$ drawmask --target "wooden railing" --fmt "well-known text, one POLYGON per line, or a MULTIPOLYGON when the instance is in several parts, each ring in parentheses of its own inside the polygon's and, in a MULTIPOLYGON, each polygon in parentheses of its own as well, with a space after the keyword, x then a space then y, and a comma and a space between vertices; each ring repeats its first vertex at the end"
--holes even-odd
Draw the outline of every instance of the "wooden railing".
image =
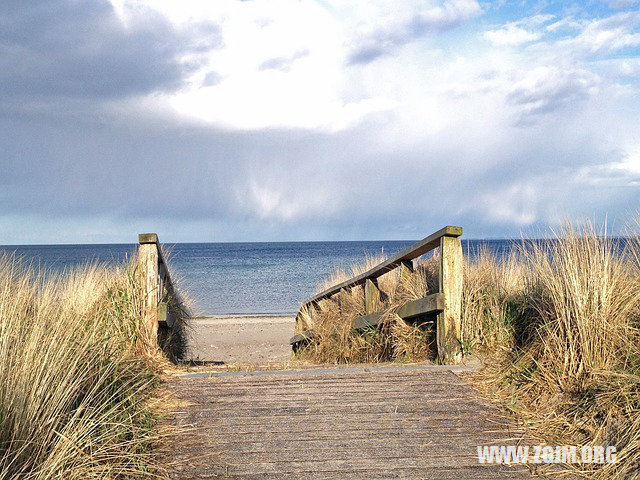
POLYGON ((172 280, 159 243, 157 234, 153 233, 139 234, 138 263, 138 269, 143 280, 144 288, 144 314, 148 332, 152 341, 157 341, 158 331, 159 326, 174 328, 180 317, 185 318, 190 316, 190 312, 187 306, 176 289, 172 280))
MULTIPOLYGON (((357 318, 352 325, 355 330, 360 331, 379 326, 383 320, 383 310, 378 311, 381 305, 381 297, 377 282, 379 277, 397 268, 401 269, 401 280, 414 271, 413 260, 436 248, 440 247, 440 257, 438 291, 423 298, 403 304, 395 313, 404 320, 410 320, 418 317, 432 314, 436 315, 436 337, 439 361, 443 363, 458 363, 462 358, 461 341, 462 269, 462 249, 460 239, 462 228, 455 226, 447 226, 376 266, 366 272, 332 287, 303 302, 300 312, 305 308, 312 312, 318 303, 360 285, 364 285, 365 315, 357 318)), ((295 351, 312 340, 315 335, 313 331, 307 331, 293 337, 290 342, 295 351)))

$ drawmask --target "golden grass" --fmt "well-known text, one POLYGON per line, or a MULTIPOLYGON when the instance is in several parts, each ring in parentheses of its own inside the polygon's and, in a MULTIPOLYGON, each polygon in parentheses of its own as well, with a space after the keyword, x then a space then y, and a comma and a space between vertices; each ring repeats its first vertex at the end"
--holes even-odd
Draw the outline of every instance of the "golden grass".
MULTIPOLYGON (((618 449, 618 463, 602 465, 575 465, 568 467, 574 474, 595 479, 640 478, 640 254, 640 229, 637 224, 623 243, 608 237, 605 230, 598 231, 591 225, 576 227, 566 225, 545 242, 523 241, 506 257, 499 258, 484 249, 464 261, 462 338, 465 354, 473 353, 483 357, 486 367, 472 378, 478 387, 515 413, 531 428, 533 433, 551 444, 612 445, 618 449)), ((419 266, 406 285, 392 272, 381 278, 381 289, 386 296, 384 306, 388 322, 381 329, 361 335, 349 328, 352 319, 364 312, 362 289, 355 289, 340 306, 334 299, 321 302, 311 321, 307 311, 301 329, 312 326, 317 335, 309 347, 298 354, 302 358, 331 363, 429 358, 433 356, 432 337, 429 332, 406 324, 393 314, 395 308, 407 301, 432 292, 437 266, 433 258, 419 266)))
POLYGON ((557 444, 614 445, 619 452, 616 464, 571 466, 575 473, 594 479, 638 478, 640 466, 640 423, 637 419, 640 412, 640 339, 638 332, 640 293, 639 243, 637 233, 632 233, 625 247, 589 225, 579 228, 566 225, 547 243, 528 242, 520 249, 522 270, 518 283, 523 283, 520 293, 516 291, 502 305, 518 305, 504 314, 511 315, 508 324, 512 334, 493 350, 485 349, 488 367, 479 378, 479 385, 505 403, 530 425, 540 437, 557 444))
POLYGON ((146 447, 152 440, 150 411, 144 406, 152 386, 157 382, 154 371, 162 361, 158 353, 145 339, 141 315, 142 305, 139 285, 132 267, 110 268, 99 265, 92 265, 56 274, 42 275, 12 256, 0 256, 0 479, 87 479, 136 478, 152 475, 146 447))
MULTIPOLYGON (((299 351, 298 359, 318 362, 340 364, 347 363, 380 362, 393 360, 410 361, 430 360, 435 356, 433 328, 430 323, 419 325, 408 324, 395 314, 397 308, 409 301, 421 298, 436 290, 437 275, 435 259, 431 259, 418 267, 409 277, 401 280, 399 269, 394 270, 378 278, 378 286, 382 297, 380 309, 384 311, 384 325, 379 328, 374 328, 362 333, 355 332, 350 326, 356 318, 365 314, 364 305, 364 290, 361 286, 346 291, 330 299, 320 301, 317 307, 304 308, 300 313, 296 327, 298 333, 312 329, 315 334, 314 340, 308 348, 299 351)), ((366 271, 385 260, 383 255, 368 257, 364 263, 352 266, 349 271, 338 270, 317 288, 318 292, 366 271)))

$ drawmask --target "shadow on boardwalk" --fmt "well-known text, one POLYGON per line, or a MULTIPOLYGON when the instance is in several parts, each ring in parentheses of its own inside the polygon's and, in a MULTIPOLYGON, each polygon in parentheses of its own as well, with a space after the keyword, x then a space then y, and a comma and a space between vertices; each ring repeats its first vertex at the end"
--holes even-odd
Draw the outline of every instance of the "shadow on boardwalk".
POLYGON ((478 464, 476 445, 516 445, 522 435, 495 407, 484 401, 454 373, 441 367, 399 367, 388 367, 263 371, 243 373, 194 374, 175 377, 168 386, 183 405, 173 418, 176 425, 189 429, 173 445, 170 460, 173 479, 235 478, 240 479, 370 479, 393 478, 416 479, 520 479, 535 478, 525 466, 478 464))

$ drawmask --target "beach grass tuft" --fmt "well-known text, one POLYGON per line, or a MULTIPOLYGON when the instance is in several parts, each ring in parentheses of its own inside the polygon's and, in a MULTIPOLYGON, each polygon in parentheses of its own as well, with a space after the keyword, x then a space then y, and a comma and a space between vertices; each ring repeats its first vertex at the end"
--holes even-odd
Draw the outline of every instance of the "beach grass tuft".
MULTIPOLYGON (((297 334, 312 329, 315 335, 313 341, 307 348, 299 350, 298 355, 299 359, 325 363, 345 363, 378 362, 395 360, 412 362, 435 359, 435 333, 431 321, 420 321, 414 324, 408 324, 396 315, 397 308, 409 301, 418 299, 437 290, 437 265, 434 257, 418 266, 416 270, 402 279, 398 270, 392 271, 378 278, 378 287, 381 293, 380 308, 383 312, 383 324, 377 328, 371 328, 364 332, 357 332, 350 327, 356 318, 365 314, 364 299, 364 288, 360 286, 345 291, 333 298, 320 301, 317 306, 303 308, 296 324, 297 334)), ((338 270, 332 273, 329 278, 317 287, 318 292, 366 271, 385 260, 385 256, 381 254, 377 256, 370 256, 361 264, 353 265, 349 270, 338 270)))
POLYGON ((147 406, 152 388, 158 381, 157 370, 166 362, 145 333, 142 317, 142 295, 134 266, 110 267, 94 264, 58 273, 43 273, 12 255, 0 256, 0 479, 99 479, 141 478, 155 475, 148 448, 153 440, 153 415, 147 406))

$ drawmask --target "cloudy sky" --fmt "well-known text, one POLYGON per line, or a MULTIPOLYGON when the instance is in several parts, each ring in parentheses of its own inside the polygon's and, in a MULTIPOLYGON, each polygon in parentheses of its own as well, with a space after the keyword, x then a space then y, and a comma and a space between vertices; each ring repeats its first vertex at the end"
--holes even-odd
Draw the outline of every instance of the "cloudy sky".
POLYGON ((133 242, 140 231, 157 231, 165 241, 240 241, 420 238, 446 224, 462 225, 468 238, 511 237, 565 220, 607 219, 616 230, 640 207, 640 2, 632 0, 553 2, 451 0, 346 2, 335 0, 93 0, 29 0, 0 3, 0 244, 111 242, 133 242))

